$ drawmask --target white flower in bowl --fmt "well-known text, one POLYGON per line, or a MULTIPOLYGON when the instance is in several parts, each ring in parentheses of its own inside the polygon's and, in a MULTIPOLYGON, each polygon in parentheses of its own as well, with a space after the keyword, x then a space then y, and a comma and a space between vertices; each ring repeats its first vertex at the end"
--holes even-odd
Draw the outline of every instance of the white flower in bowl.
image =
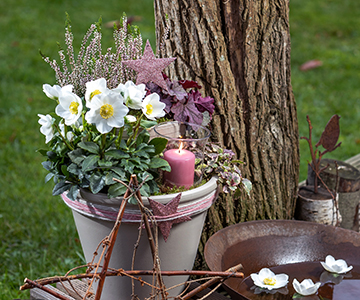
POLYGON ((345 273, 349 271, 354 267, 352 266, 348 266, 345 260, 342 259, 336 260, 335 259, 333 256, 329 255, 325 257, 325 262, 320 262, 324 269, 331 273, 335 273, 340 274, 345 273))
POLYGON ((300 283, 296 280, 298 279, 294 279, 293 282, 293 286, 296 292, 301 295, 306 296, 312 295, 316 293, 321 284, 321 282, 315 283, 315 285, 311 279, 305 279, 300 283))
POLYGON ((253 281, 255 285, 261 288, 265 288, 269 290, 276 289, 283 287, 287 285, 289 276, 286 274, 281 274, 275 275, 271 270, 267 268, 262 268, 258 274, 256 273, 251 274, 250 276, 253 281))

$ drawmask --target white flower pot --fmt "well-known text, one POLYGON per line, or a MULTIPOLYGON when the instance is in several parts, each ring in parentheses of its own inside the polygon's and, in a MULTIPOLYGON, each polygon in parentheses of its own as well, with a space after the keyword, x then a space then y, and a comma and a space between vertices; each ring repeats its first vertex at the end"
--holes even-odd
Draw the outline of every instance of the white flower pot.
MULTIPOLYGON (((161 270, 191 270, 195 259, 207 210, 215 200, 217 185, 217 178, 212 178, 209 182, 197 188, 182 193, 178 210, 191 217, 191 221, 175 224, 173 225, 166 243, 159 231, 159 255, 161 263, 161 270)), ((87 263, 92 260, 94 251, 101 240, 109 234, 115 223, 108 216, 115 219, 122 199, 109 199, 104 195, 82 192, 82 197, 76 201, 72 201, 63 194, 62 198, 67 205, 71 207, 84 253, 87 263)), ((140 213, 136 205, 127 204, 123 220, 120 226, 117 238, 110 262, 109 268, 130 270, 134 246, 138 237, 139 223, 136 219, 140 213)), ((116 300, 131 299, 131 280, 126 277, 106 277, 101 299, 106 300, 116 300)), ((153 261, 146 231, 143 230, 140 244, 136 253, 134 270, 153 270, 153 261)), ((166 288, 185 282, 189 278, 186 276, 163 276, 166 288)), ((141 300, 149 296, 152 289, 135 282, 135 292, 141 300)), ((165 205, 177 195, 175 194, 153 196, 152 199, 165 205)), ((170 298, 177 295, 183 290, 183 284, 176 288, 168 291, 170 298)), ((148 282, 152 282, 152 276, 140 276, 148 282)), ((143 198, 144 206, 150 207, 147 198, 143 198)))

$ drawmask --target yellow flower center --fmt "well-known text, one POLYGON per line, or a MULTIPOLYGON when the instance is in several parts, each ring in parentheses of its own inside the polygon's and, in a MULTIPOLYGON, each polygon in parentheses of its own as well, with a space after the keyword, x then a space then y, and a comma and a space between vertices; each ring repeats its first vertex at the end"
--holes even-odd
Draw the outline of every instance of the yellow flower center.
POLYGON ((70 112, 73 114, 77 114, 78 112, 79 103, 74 101, 72 102, 71 103, 69 107, 70 112))
POLYGON ((96 90, 90 93, 90 100, 92 100, 92 98, 96 95, 101 94, 101 91, 100 90, 96 90))
POLYGON ((153 106, 151 104, 147 104, 146 107, 146 113, 147 115, 151 115, 153 111, 153 106))
POLYGON ((274 278, 265 278, 263 281, 265 285, 270 285, 272 286, 276 284, 276 279, 274 278))
POLYGON ((113 116, 114 114, 114 110, 112 105, 108 104, 105 104, 101 106, 100 110, 100 114, 102 118, 107 119, 113 116))

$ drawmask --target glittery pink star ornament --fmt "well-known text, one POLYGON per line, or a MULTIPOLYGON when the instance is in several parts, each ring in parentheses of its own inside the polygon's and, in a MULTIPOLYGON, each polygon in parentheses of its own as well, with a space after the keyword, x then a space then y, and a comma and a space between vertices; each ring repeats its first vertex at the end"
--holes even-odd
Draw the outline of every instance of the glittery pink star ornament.
POLYGON ((143 55, 141 59, 135 60, 129 60, 121 62, 126 66, 132 69, 137 72, 138 72, 137 77, 136 84, 144 83, 145 84, 151 81, 167 91, 167 86, 162 74, 162 70, 173 62, 177 58, 156 58, 151 47, 149 40, 147 40, 143 55))
MULTIPOLYGON (((178 195, 165 205, 164 205, 149 198, 149 202, 152 210, 155 217, 158 216, 164 217, 173 215, 177 213, 177 209, 181 197, 181 193, 178 195)), ((178 215, 176 218, 168 220, 169 221, 160 221, 158 222, 158 226, 162 234, 165 241, 166 242, 170 233, 173 224, 181 223, 186 221, 190 221, 191 219, 190 217, 186 216, 182 216, 178 217, 178 215)))

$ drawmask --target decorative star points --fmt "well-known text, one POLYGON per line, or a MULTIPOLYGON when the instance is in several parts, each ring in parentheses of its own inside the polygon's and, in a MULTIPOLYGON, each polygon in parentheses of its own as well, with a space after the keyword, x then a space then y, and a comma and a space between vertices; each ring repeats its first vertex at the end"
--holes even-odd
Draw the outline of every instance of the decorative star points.
POLYGON ((162 70, 173 62, 177 58, 156 58, 151 47, 149 40, 147 40, 143 55, 141 59, 135 60, 129 60, 121 62, 126 66, 132 69, 138 73, 137 76, 136 84, 147 83, 151 81, 167 91, 167 86, 162 74, 162 70))
MULTIPOLYGON (((181 192, 178 195, 165 205, 164 205, 149 198, 149 201, 150 205, 155 217, 158 216, 169 216, 175 214, 177 211, 181 196, 181 192)), ((166 242, 170 233, 173 224, 181 223, 186 221, 190 221, 192 219, 188 216, 182 216, 166 221, 160 221, 158 222, 158 226, 162 234, 165 241, 166 242)))

